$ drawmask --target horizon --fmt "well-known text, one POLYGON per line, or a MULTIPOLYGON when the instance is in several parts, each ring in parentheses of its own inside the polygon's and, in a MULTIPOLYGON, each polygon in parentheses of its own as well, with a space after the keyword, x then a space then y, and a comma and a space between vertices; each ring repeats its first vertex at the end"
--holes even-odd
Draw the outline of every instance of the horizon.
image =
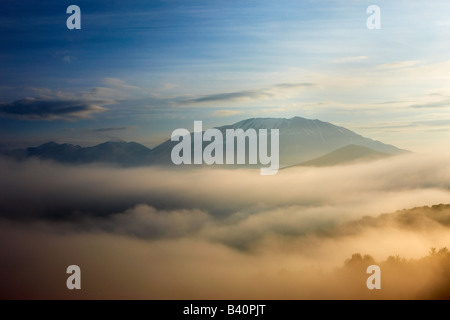
MULTIPOLYGON (((0 149, 6 150, 19 149, 31 147, 36 147, 41 146, 45 144, 51 143, 62 144, 68 144, 76 146, 87 147, 92 147, 101 144, 109 142, 115 142, 136 143, 140 144, 144 146, 149 149, 153 149, 157 147, 161 144, 171 139, 169 133, 167 138, 163 138, 160 143, 152 146, 147 145, 138 141, 129 140, 125 140, 118 138, 112 137, 102 141, 94 142, 81 143, 71 142, 63 140, 59 140, 55 139, 51 140, 43 141, 36 145, 27 145, 20 147, 9 146, 5 147, 0 147, 0 149)), ((237 124, 244 121, 251 120, 267 120, 271 119, 284 120, 291 120, 297 118, 312 121, 318 121, 322 123, 326 123, 340 128, 349 129, 342 126, 338 124, 329 122, 323 121, 319 119, 311 119, 299 116, 293 116, 289 118, 267 117, 256 117, 241 119, 235 122, 211 127, 203 128, 203 132, 206 130, 214 128, 219 128, 223 127, 237 124)), ((379 141, 385 144, 389 144, 371 137, 363 136, 375 141, 379 141)), ((192 127, 192 132, 188 127, 187 129, 190 133, 194 132, 192 127)), ((359 133, 351 130, 354 133, 359 135, 359 133)), ((394 146, 400 149, 404 149, 400 147, 394 146)))

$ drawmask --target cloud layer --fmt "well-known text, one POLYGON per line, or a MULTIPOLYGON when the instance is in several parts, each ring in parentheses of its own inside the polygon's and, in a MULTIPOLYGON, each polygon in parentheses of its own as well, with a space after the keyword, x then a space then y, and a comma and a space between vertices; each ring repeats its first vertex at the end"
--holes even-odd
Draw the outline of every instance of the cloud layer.
POLYGON ((408 258, 421 259, 431 247, 450 246, 449 224, 450 214, 448 207, 426 208, 380 216, 401 209, 448 202, 450 191, 450 159, 409 154, 373 162, 333 168, 294 168, 281 171, 277 176, 261 177, 256 170, 191 169, 170 171, 160 168, 122 169, 94 166, 69 167, 45 162, 30 161, 19 163, 1 160, 0 165, 3 175, 0 181, 0 270, 9 277, 0 277, 1 298, 131 298, 164 299, 190 298, 212 299, 381 298, 413 298, 421 295, 423 285, 431 286, 427 292, 435 292, 434 281, 440 281, 439 262, 432 271, 423 270, 410 276, 421 275, 421 286, 395 280, 394 274, 402 269, 385 267, 386 290, 379 293, 368 292, 364 287, 367 276, 362 268, 352 268, 342 263, 356 253, 369 254, 381 265, 389 256, 399 254, 408 258), (83 290, 74 294, 65 289, 65 268, 73 263, 82 268, 83 290))
POLYGON ((54 100, 30 98, 25 98, 13 102, 0 104, 0 114, 26 120, 73 120, 90 118, 93 114, 106 111, 106 109, 99 105, 105 102, 100 101, 76 100, 54 100))

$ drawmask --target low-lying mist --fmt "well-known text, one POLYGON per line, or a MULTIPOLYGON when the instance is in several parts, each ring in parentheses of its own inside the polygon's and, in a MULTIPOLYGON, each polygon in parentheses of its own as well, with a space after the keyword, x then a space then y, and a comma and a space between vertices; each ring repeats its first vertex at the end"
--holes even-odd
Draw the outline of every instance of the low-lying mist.
POLYGON ((0 298, 80 298, 207 299, 398 298, 444 298, 448 292, 448 256, 445 250, 428 256, 430 248, 450 247, 450 208, 446 206, 424 207, 450 202, 450 158, 409 154, 367 163, 325 168, 297 167, 281 170, 276 176, 261 176, 258 170, 243 169, 193 168, 173 170, 155 167, 131 169, 122 169, 97 165, 85 166, 66 166, 49 162, 0 160, 0 298), (378 264, 382 267, 382 290, 371 291, 364 286, 367 278, 364 267, 368 262, 378 264), (82 291, 70 291, 65 287, 66 267, 72 264, 79 265, 82 271, 82 291), (415 207, 421 207, 410 211, 395 211, 415 207))

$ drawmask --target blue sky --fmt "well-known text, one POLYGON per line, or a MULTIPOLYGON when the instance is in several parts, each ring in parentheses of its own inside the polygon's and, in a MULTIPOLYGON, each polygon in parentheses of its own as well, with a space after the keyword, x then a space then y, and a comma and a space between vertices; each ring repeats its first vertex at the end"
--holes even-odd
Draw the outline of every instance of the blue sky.
POLYGON ((0 144, 4 146, 34 145, 51 140, 89 145, 115 138, 140 142, 152 147, 168 137, 173 130, 180 127, 191 129, 194 120, 203 120, 206 127, 231 123, 250 117, 285 117, 300 116, 334 122, 369 137, 417 151, 439 148, 450 138, 450 40, 450 4, 445 1, 270 1, 263 0, 227 1, 24 1, 5 0, 0 2, 0 144), (73 3, 81 8, 81 30, 68 30, 66 26, 66 8, 73 3), (369 30, 366 26, 366 8, 373 3, 381 8, 381 30, 369 30))

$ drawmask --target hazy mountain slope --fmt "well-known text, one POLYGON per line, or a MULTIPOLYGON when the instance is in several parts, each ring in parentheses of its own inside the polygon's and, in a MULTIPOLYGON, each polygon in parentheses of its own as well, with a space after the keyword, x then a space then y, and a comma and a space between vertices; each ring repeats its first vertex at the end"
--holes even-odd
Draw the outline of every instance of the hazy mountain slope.
MULTIPOLYGON (((345 128, 317 120, 310 120, 299 117, 295 117, 290 119, 278 118, 254 118, 241 121, 231 125, 223 126, 218 128, 223 134, 224 138, 227 129, 241 129, 246 130, 252 128, 258 131, 260 129, 267 129, 270 137, 270 129, 279 129, 280 139, 280 163, 281 167, 288 166, 304 162, 318 157, 343 147, 350 145, 358 145, 366 147, 378 152, 389 154, 398 154, 406 152, 394 146, 385 144, 359 135, 345 128)), ((170 153, 174 145, 178 143, 167 140, 153 150, 155 163, 164 164, 171 163, 170 153)), ((203 148, 209 143, 204 142, 203 148)))
POLYGON ((35 157, 40 159, 58 161, 56 162, 71 164, 83 164, 101 162, 125 166, 146 165, 152 162, 152 153, 150 149, 137 143, 131 142, 114 142, 110 141, 95 146, 83 148, 77 145, 67 144, 60 144, 53 142, 46 143, 36 147, 8 151, 4 151, 3 154, 20 160, 35 157))
POLYGON ((83 155, 83 162, 109 162, 126 166, 147 165, 152 162, 152 150, 140 144, 133 142, 106 142, 96 146, 84 148, 82 153, 83 155))
POLYGON ((348 145, 318 158, 308 161, 299 164, 299 166, 314 166, 318 167, 327 166, 333 166, 354 163, 358 161, 369 161, 384 158, 392 155, 386 153, 375 151, 369 148, 361 146, 355 145, 348 145))
POLYGON ((450 228, 450 204, 440 204, 438 205, 426 206, 400 210, 393 213, 384 213, 374 217, 366 216, 360 219, 346 223, 334 229, 326 230, 322 230, 321 233, 329 236, 334 235, 347 236, 369 229, 380 229, 390 227, 394 227, 398 229, 403 229, 417 232, 436 229, 441 227, 450 228))

